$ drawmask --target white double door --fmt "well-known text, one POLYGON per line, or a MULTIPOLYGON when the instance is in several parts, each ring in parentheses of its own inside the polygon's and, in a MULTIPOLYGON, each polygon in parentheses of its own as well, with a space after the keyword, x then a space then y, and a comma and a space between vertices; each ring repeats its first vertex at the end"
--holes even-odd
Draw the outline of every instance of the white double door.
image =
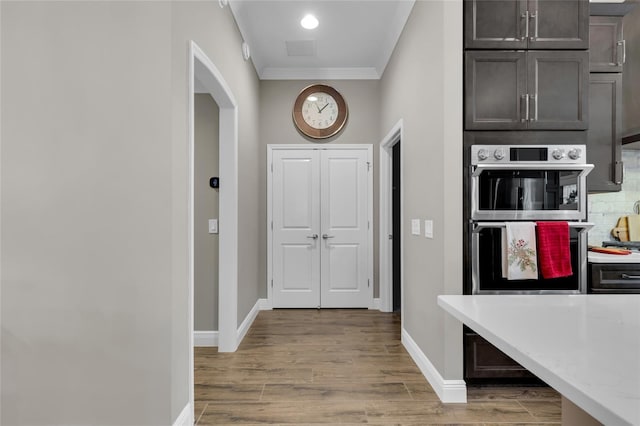
POLYGON ((271 149, 271 187, 269 192, 272 222, 271 243, 272 305, 276 308, 347 308, 372 307, 372 281, 371 222, 372 202, 370 193, 371 177, 371 147, 365 144, 361 149, 271 149))

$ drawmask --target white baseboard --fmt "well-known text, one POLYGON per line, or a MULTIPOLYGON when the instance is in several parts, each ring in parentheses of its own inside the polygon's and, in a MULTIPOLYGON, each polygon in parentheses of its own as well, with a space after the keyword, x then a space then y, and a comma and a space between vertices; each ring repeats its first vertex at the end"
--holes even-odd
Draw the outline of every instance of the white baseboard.
POLYGON ((194 422, 193 415, 193 410, 191 404, 192 403, 188 403, 181 412, 173 423, 173 426, 193 426, 194 422))
POLYGON ((219 331, 194 331, 194 337, 193 339, 194 343, 194 347, 218 347, 219 331))
MULTIPOLYGON (((245 336, 260 310, 272 310, 271 302, 266 299, 259 299, 256 303, 243 322, 237 330, 238 336, 238 345, 245 336)), ((217 347, 219 339, 219 331, 194 331, 194 347, 217 347)))
POLYGON ((380 298, 374 298, 373 300, 372 307, 369 309, 376 310, 380 310, 381 305, 380 302, 380 298))
POLYGON ((435 367, 403 327, 401 337, 404 346, 440 399, 444 403, 467 403, 467 392, 465 380, 448 380, 444 379, 435 367))
POLYGON ((268 299, 259 299, 258 301, 260 305, 260 310, 272 310, 273 308, 271 301, 268 299))
POLYGON ((238 328, 237 333, 237 340, 239 346, 250 328, 253 322, 261 309, 262 304, 264 299, 258 299, 254 306, 251 310, 247 315, 242 323, 238 328))

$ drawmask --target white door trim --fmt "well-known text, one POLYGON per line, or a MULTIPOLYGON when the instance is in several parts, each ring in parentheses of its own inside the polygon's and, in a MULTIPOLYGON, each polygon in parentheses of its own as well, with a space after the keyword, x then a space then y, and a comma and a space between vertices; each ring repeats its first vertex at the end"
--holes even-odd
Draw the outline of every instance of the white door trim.
POLYGON ((188 168, 188 252, 189 275, 188 280, 189 364, 189 401, 194 408, 194 245, 194 116, 195 76, 209 92, 219 107, 219 171, 222 183, 219 194, 219 218, 221 226, 219 234, 220 259, 219 264, 219 302, 218 306, 219 342, 218 350, 223 353, 236 351, 238 343, 237 326, 238 248, 237 243, 238 223, 238 106, 234 96, 219 70, 194 41, 190 41, 189 47, 188 128, 189 159, 188 168))
MULTIPOLYGON (((403 138, 403 122, 401 118, 383 139, 380 144, 380 206, 379 239, 379 257, 380 279, 379 295, 380 299, 380 310, 384 312, 393 312, 393 273, 392 242, 388 236, 393 234, 392 221, 392 152, 393 146, 403 138)), ((404 203, 404 191, 402 185, 401 188, 401 232, 404 236, 404 229, 402 219, 402 207, 404 203)), ((401 295, 403 295, 404 267, 403 257, 401 254, 401 295)), ((401 168, 403 164, 403 151, 401 150, 400 158, 401 168)))
POLYGON ((374 267, 373 250, 373 171, 373 144, 346 144, 326 146, 315 146, 307 144, 267 144, 267 151, 267 232, 267 274, 266 278, 267 292, 267 302, 268 306, 273 306, 272 291, 272 279, 273 275, 272 266, 273 253, 272 252, 272 242, 273 236, 272 223, 273 219, 272 212, 272 162, 274 150, 367 150, 367 160, 370 165, 370 173, 368 173, 368 197, 369 197, 367 217, 370 225, 368 231, 368 275, 371 284, 369 288, 370 294, 370 309, 374 308, 373 290, 375 285, 373 271, 374 267))

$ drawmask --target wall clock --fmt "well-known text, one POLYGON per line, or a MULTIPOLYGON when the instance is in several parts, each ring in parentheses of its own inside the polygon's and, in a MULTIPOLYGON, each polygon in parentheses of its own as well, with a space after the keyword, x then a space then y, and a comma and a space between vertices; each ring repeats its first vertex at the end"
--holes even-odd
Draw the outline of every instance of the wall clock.
POLYGON ((348 110, 346 102, 340 93, 332 87, 321 84, 314 84, 302 90, 295 100, 293 111, 293 120, 295 125, 300 132, 309 137, 315 139, 321 139, 328 138, 337 134, 343 129, 348 117, 348 110))

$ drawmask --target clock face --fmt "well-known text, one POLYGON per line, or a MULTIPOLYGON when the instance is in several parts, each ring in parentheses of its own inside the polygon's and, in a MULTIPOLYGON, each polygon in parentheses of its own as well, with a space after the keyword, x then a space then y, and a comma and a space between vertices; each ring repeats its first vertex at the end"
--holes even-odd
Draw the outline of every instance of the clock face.
POLYGON ((317 129, 327 129, 335 123, 338 117, 338 106, 336 100, 329 94, 321 92, 314 92, 306 98, 302 106, 302 115, 305 122, 310 126, 317 129))
POLYGON ((340 93, 331 87, 323 84, 316 84, 306 88, 300 93, 296 99, 293 110, 293 121, 298 130, 304 135, 313 139, 324 139, 335 135, 342 130, 347 120, 348 112, 347 105, 340 93))

